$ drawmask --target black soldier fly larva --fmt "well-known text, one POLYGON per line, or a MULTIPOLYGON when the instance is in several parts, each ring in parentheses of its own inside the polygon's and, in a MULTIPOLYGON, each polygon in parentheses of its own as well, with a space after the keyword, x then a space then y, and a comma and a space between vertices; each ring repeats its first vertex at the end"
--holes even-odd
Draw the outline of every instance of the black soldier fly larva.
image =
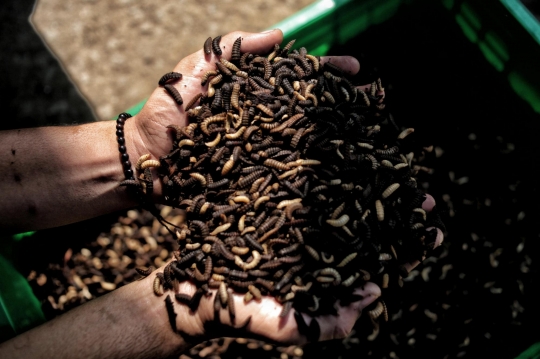
MULTIPOLYGON (((193 280, 198 289, 192 298, 176 295, 176 301, 195 310, 203 294, 202 285, 217 289, 216 310, 227 307, 232 320, 236 314, 232 292, 244 293, 244 301, 258 300, 265 295, 272 296, 283 304, 282 317, 290 310, 318 315, 335 313, 334 299, 351 295, 353 290, 374 277, 387 290, 390 276, 406 263, 423 255, 428 245, 422 242, 430 223, 430 215, 420 211, 422 192, 416 188, 409 162, 402 162, 403 149, 414 129, 399 130, 385 121, 389 116, 376 92, 383 90, 380 79, 374 82, 373 90, 366 92, 357 89, 338 66, 293 48, 294 40, 282 48, 278 45, 266 56, 241 52, 241 38, 236 38, 230 59, 224 57, 215 62, 216 69, 202 73, 202 85, 208 82, 208 90, 192 98, 186 106, 189 125, 184 128, 169 126, 174 132, 171 152, 159 161, 144 157, 136 166, 138 171, 155 167, 160 178, 167 182, 163 189, 167 203, 186 212, 186 223, 178 232, 179 253, 165 274, 157 273, 153 291, 160 296, 180 281, 193 280), (411 249, 405 249, 403 243, 411 243, 411 249), (298 300, 302 293, 310 300, 298 300), (414 216, 414 222, 401 221, 414 216)), ((168 81, 181 80, 181 76, 167 74, 159 81, 179 105, 182 97, 168 81)), ((204 52, 222 56, 219 36, 205 42, 204 52)), ((316 320, 312 320, 310 326, 298 324, 313 338, 318 338, 320 329, 316 320)), ((374 320, 383 314, 387 316, 385 304, 381 301, 369 314, 374 320)), ((151 184, 139 180, 141 187, 152 189, 151 184)))

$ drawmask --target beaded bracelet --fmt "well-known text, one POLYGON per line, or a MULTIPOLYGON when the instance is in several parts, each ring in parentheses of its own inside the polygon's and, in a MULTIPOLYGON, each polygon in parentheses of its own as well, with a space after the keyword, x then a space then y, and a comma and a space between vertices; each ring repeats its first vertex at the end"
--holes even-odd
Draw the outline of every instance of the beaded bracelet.
POLYGON ((132 165, 129 159, 129 155, 127 153, 127 149, 125 145, 124 128, 124 124, 126 120, 133 116, 127 113, 120 113, 116 121, 117 122, 116 127, 116 131, 117 141, 119 145, 119 151, 121 155, 121 160, 124 171, 125 179, 128 180, 134 180, 134 173, 132 169, 132 165))
POLYGON ((128 185, 128 189, 141 207, 151 212, 154 216, 171 234, 173 238, 177 238, 177 236, 166 224, 176 227, 177 226, 167 221, 161 216, 159 211, 151 200, 145 196, 143 192, 139 186, 132 186, 125 182, 131 181, 136 182, 127 150, 125 145, 124 128, 125 121, 133 116, 127 113, 120 113, 117 119, 116 131, 117 139, 119 146, 119 151, 121 155, 121 160, 124 171, 125 180, 121 182, 121 185, 128 185))

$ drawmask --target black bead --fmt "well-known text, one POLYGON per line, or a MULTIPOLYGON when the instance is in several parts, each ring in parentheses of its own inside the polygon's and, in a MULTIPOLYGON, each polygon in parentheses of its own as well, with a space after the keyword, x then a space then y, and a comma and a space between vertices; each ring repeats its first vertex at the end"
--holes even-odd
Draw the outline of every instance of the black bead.
POLYGON ((124 144, 125 142, 125 141, 124 137, 119 137, 118 136, 117 141, 119 144, 124 144))
POLYGON ((124 145, 120 145, 119 148, 119 152, 122 154, 126 153, 127 150, 125 146, 124 145))
POLYGON ((125 170, 131 169, 131 163, 128 159, 127 161, 122 161, 123 166, 125 170))
POLYGON ((118 131, 119 130, 123 130, 124 126, 124 124, 122 123, 117 123, 116 127, 118 131))
POLYGON ((120 138, 121 136, 123 139, 124 133, 125 132, 121 129, 120 129, 116 131, 116 136, 120 138))
POLYGON ((121 158, 122 161, 128 161, 129 159, 129 155, 126 153, 122 153, 121 158))
POLYGON ((118 117, 119 118, 125 119, 124 120, 128 118, 127 113, 120 113, 118 117))
POLYGON ((135 178, 133 176, 133 171, 130 167, 130 169, 126 169, 124 172, 126 179, 131 179, 135 178))
POLYGON ((125 122, 125 118, 119 117, 118 116, 117 123, 118 124, 119 124, 123 125, 125 122))

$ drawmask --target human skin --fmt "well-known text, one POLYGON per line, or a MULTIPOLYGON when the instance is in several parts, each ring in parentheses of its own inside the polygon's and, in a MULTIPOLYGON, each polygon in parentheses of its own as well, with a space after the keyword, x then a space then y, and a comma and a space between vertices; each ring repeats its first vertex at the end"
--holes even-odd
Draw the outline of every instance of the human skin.
MULTIPOLYGON (((0 202, 3 214, 0 218, 0 227, 13 232, 39 229, 63 225, 134 206, 134 202, 118 184, 124 177, 120 163, 114 121, 109 121, 69 127, 48 127, 0 132, 0 187, 4 189, 0 202)), ((183 305, 174 303, 178 333, 173 332, 169 323, 163 297, 156 297, 151 289, 155 272, 146 278, 130 284, 92 301, 0 345, 0 357, 19 358, 93 358, 161 358, 179 354, 189 347, 205 339, 234 334, 235 330, 223 310, 221 314, 222 325, 209 329, 207 324, 214 321, 212 297, 203 298, 197 313, 192 313, 183 305)), ((162 88, 157 87, 140 113, 127 120, 124 130, 128 153, 133 164, 142 154, 150 153, 155 159, 170 151, 170 135, 165 128, 170 124, 187 125, 187 118, 182 106, 178 106, 162 88)), ((241 296, 235 295, 237 314, 236 326, 251 316, 251 321, 243 335, 286 344, 304 344, 307 339, 298 332, 292 312, 282 320, 278 317, 282 307, 271 297, 245 305, 241 296)), ((319 340, 341 338, 348 334, 362 311, 380 296, 380 290, 373 282, 355 290, 362 299, 339 309, 339 316, 316 317, 322 330, 319 340)), ((183 79, 175 84, 186 101, 205 90, 200 84, 200 78, 205 71, 212 69, 217 58, 200 50, 180 61, 174 70, 183 74, 183 79)), ((242 36, 242 52, 267 53, 275 43, 281 43, 283 36, 279 29, 260 34, 236 32, 223 36, 221 43, 224 58, 229 59, 232 44, 237 37, 242 36)), ((356 59, 349 57, 332 57, 331 61, 339 65, 352 75, 359 71, 360 65, 356 59)), ((194 293, 195 288, 190 282, 183 282, 179 291, 188 294, 194 293)), ((429 211, 435 204, 429 195, 423 206, 429 211)), ((154 187, 156 198, 160 196, 160 184, 155 175, 154 187)), ((442 232, 436 228, 438 234, 435 245, 442 243, 442 232)), ((308 324, 314 318, 304 315, 308 324)), ((407 267, 411 269, 419 263, 412 263, 407 267)))
MULTIPOLYGON (((6 209, 0 217, 0 226, 4 231, 15 233, 64 225, 135 206, 135 202, 126 194, 125 188, 117 186, 124 178, 116 136, 116 123, 112 121, 102 121, 78 126, 46 127, 0 131, 0 187, 3 191, 0 201, 0 208, 6 209)), ((143 154, 151 154, 154 160, 170 151, 171 139, 167 126, 171 124, 182 126, 187 125, 187 117, 183 107, 176 104, 163 88, 156 88, 140 113, 127 120, 124 129, 127 152, 133 164, 143 154)), ((205 55, 202 49, 181 60, 173 70, 183 74, 183 79, 173 84, 187 101, 207 88, 200 85, 200 77, 208 70, 215 68, 215 54, 205 55)), ((229 59, 233 41, 241 36, 243 40, 241 49, 245 52, 266 53, 277 43, 281 43, 283 35, 280 29, 262 33, 233 32, 222 37, 223 58, 229 59)), ((331 57, 332 62, 342 67, 350 74, 358 73, 360 66, 356 58, 346 57, 331 57)), ((154 194, 157 201, 161 195, 161 184, 158 177, 154 175, 154 194)))
MULTIPOLYGON (((307 338, 299 332, 292 310, 284 319, 279 317, 282 307, 276 300, 268 296, 263 297, 261 301, 252 301, 246 305, 241 294, 234 294, 236 313, 235 324, 231 322, 226 310, 220 310, 220 324, 216 326, 213 309, 214 289, 209 297, 203 297, 196 312, 192 312, 184 305, 172 300, 176 318, 176 332, 171 328, 164 300, 168 293, 158 297, 153 293, 152 284, 156 274, 164 271, 162 266, 142 280, 133 282, 106 295, 91 301, 0 345, 0 357, 5 358, 167 358, 177 356, 198 343, 215 337, 232 336, 252 337, 276 343, 302 345, 307 343, 307 338), (248 325, 244 328, 239 327, 251 317, 248 325)), ((346 337, 363 311, 381 295, 381 290, 376 284, 369 282, 353 291, 361 299, 346 306, 339 306, 338 314, 313 317, 302 313, 307 324, 316 319, 321 329, 319 340, 337 339, 346 337)), ((196 289, 195 285, 187 281, 180 284, 178 292, 192 295, 196 289)), ((437 228, 436 246, 442 242, 442 232, 437 228)), ((411 270, 418 263, 409 265, 411 270)))

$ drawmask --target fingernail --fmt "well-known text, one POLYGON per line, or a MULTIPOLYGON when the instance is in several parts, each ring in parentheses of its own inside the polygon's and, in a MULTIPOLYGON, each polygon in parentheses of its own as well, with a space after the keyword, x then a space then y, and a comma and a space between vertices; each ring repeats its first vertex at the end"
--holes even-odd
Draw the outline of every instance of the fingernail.
POLYGON ((260 33, 262 34, 266 34, 274 31, 277 29, 270 29, 272 30, 267 30, 263 32, 260 33))

